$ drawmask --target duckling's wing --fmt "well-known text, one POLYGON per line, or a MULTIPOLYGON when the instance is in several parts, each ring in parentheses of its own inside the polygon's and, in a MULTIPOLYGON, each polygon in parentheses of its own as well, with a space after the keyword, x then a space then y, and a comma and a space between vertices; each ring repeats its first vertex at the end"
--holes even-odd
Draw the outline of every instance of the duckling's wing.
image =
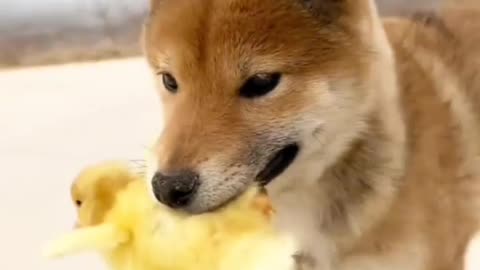
POLYGON ((43 253, 44 257, 53 258, 61 257, 76 253, 88 251, 105 251, 113 249, 119 246, 119 245, 128 241, 129 236, 127 232, 112 224, 104 224, 96 226, 78 229, 47 245, 43 253))

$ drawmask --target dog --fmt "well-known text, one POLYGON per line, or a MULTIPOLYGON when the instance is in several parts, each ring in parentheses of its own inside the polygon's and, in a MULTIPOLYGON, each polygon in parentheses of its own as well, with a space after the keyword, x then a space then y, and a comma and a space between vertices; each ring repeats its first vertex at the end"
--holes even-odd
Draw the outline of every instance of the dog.
POLYGON ((259 183, 266 187, 279 213, 275 225, 294 236, 302 244, 297 257, 299 269, 333 270, 440 270, 463 269, 466 244, 479 227, 480 205, 480 41, 480 10, 455 7, 433 13, 426 12, 406 18, 380 18, 373 0, 151 0, 151 13, 145 23, 142 40, 145 56, 152 71, 163 106, 165 125, 154 147, 156 155, 155 169, 151 176, 151 191, 160 203, 194 214, 215 211, 242 194, 249 186, 259 183))

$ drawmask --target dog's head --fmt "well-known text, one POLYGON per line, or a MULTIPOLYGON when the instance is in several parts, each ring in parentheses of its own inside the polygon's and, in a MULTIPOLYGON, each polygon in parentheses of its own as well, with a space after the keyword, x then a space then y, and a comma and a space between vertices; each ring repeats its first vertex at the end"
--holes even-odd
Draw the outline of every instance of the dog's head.
POLYGON ((157 172, 152 180, 153 192, 160 202, 195 213, 213 210, 235 198, 254 182, 267 184, 292 169, 297 164, 313 160, 306 169, 320 171, 339 155, 352 138, 360 132, 371 100, 371 65, 376 56, 375 35, 375 9, 369 0, 152 0, 152 12, 143 32, 145 53, 155 75, 164 110, 165 126, 156 146, 157 172))

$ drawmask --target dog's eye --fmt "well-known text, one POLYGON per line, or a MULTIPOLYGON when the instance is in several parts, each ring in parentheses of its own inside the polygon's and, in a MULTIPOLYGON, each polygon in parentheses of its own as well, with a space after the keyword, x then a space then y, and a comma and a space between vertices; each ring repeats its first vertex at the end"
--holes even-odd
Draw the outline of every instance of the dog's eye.
POLYGON ((82 203, 82 201, 80 200, 76 200, 75 203, 77 207, 81 207, 82 203))
POLYGON ((168 91, 172 93, 176 93, 178 90, 178 84, 175 78, 169 73, 163 73, 162 76, 162 80, 165 87, 168 91))
POLYGON ((240 91, 240 96, 247 98, 256 98, 265 95, 275 89, 279 83, 281 78, 281 73, 260 73, 262 74, 257 74, 249 78, 241 88, 240 91))

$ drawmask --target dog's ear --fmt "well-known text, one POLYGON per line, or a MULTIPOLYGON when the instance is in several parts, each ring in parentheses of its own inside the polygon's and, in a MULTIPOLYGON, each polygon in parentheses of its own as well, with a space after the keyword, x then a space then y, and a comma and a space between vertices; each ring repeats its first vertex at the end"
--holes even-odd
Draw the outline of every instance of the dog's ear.
POLYGON ((157 7, 158 3, 162 0, 150 0, 150 9, 151 11, 155 10, 158 6, 157 7))
POLYGON ((364 13, 369 11, 370 5, 371 0, 299 0, 304 7, 309 11, 324 24, 328 24, 336 22, 341 19, 357 19, 363 15, 368 15, 364 13))
POLYGON ((354 33, 362 40, 368 42, 384 37, 375 35, 382 35, 383 29, 376 5, 375 0, 295 0, 300 1, 304 8, 308 10, 323 26, 332 25, 344 29, 348 29, 349 33, 354 33))
POLYGON ((302 5, 313 14, 318 17, 327 21, 334 21, 346 11, 346 6, 347 0, 301 0, 302 5))
POLYGON ((155 11, 159 9, 160 5, 165 1, 163 0, 150 0, 150 12, 151 14, 155 12, 155 11))

